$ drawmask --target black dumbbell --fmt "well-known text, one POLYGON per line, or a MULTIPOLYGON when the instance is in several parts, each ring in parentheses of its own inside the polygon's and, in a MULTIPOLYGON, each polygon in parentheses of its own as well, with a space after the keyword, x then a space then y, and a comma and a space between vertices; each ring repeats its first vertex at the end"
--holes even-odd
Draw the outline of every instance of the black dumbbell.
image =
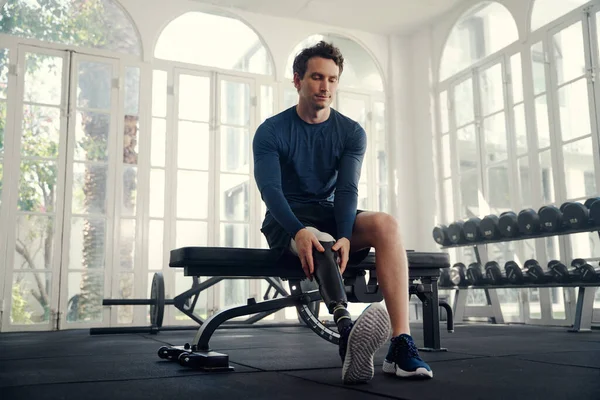
POLYGON ((484 238, 487 240, 501 239, 501 235, 499 227, 499 217, 496 215, 489 215, 484 217, 481 221, 480 226, 480 230, 484 238))
POLYGON ((577 269, 573 267, 569 268, 559 260, 551 260, 548 264, 548 268, 553 275, 553 280, 559 283, 568 283, 572 281, 578 281, 580 273, 577 269))
POLYGON ((454 286, 450 278, 450 268, 440 268, 440 277, 438 281, 438 285, 440 288, 443 287, 450 287, 454 286))
POLYGON ((445 225, 437 225, 433 230, 432 234, 435 242, 439 244, 440 245, 447 246, 452 244, 452 243, 449 238, 448 231, 448 227, 445 225))
POLYGON ((489 283, 489 282, 482 268, 481 264, 477 262, 473 262, 468 266, 466 274, 466 278, 469 285, 478 286, 485 285, 489 283))
POLYGON ((597 226, 600 225, 600 198, 589 198, 585 203, 585 204, 589 210, 589 214, 590 222, 593 226, 597 226))
POLYGON ((506 211, 508 212, 504 212, 500 215, 499 222, 499 227, 501 235, 505 237, 515 237, 519 235, 518 217, 515 213, 511 211, 506 211))
POLYGON ((507 282, 506 274, 502 271, 497 261, 488 261, 485 266, 485 274, 488 281, 490 283, 493 285, 501 285, 507 282))
POLYGON ((544 206, 539 209, 538 213, 540 221, 541 229, 547 232, 557 232, 563 229, 564 226, 563 221, 563 215, 560 209, 553 205, 547 205, 549 206, 544 206))
POLYGON ((544 271, 537 260, 531 259, 526 261, 523 268, 523 272, 530 277, 532 283, 541 284, 551 282, 554 278, 554 274, 550 271, 544 271))
POLYGON ((590 225, 589 209, 586 205, 578 202, 573 202, 569 203, 565 203, 565 205, 563 208, 563 218, 564 222, 569 228, 574 229, 579 229, 584 228, 590 225))
POLYGON ((463 229, 464 223, 463 221, 454 221, 448 228, 448 232, 449 240, 454 244, 461 244, 466 242, 463 229))
POLYGON ((467 286, 466 275, 466 268, 465 264, 459 262, 454 264, 450 269, 450 279, 453 285, 458 286, 467 286))
POLYGON ((523 271, 518 264, 514 261, 509 261, 505 263, 505 275, 509 283, 514 284, 522 284, 531 282, 531 278, 525 273, 524 275, 523 271))
POLYGON ((482 238, 481 230, 480 229, 481 219, 477 217, 472 217, 464 223, 463 228, 464 235, 467 241, 474 242, 481 240, 482 238))
POLYGON ((600 280, 600 266, 595 267, 585 261, 584 259, 578 258, 571 261, 571 266, 579 270, 579 277, 580 281, 585 282, 595 282, 600 280))
POLYGON ((522 234, 528 235, 532 235, 538 233, 540 229, 540 219, 538 213, 533 209, 530 208, 528 209, 521 210, 517 218, 518 222, 519 230, 522 234))

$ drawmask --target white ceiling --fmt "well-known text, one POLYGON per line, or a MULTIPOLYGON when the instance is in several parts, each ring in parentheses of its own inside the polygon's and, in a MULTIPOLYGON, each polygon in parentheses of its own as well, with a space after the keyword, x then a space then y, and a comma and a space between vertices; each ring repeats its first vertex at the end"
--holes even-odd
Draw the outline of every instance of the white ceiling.
POLYGON ((232 8, 265 15, 277 16, 316 22, 323 24, 360 30, 373 33, 384 34, 408 32, 416 29, 424 23, 447 12, 465 0, 194 0, 203 3, 216 5, 226 8, 232 8))

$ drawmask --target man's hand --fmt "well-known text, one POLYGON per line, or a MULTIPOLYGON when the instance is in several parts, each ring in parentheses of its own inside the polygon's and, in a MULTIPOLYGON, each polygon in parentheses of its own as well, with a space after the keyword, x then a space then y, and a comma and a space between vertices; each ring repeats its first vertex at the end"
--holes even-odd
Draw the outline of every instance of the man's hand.
POLYGON ((294 240, 295 240, 298 253, 303 269, 308 279, 313 280, 314 269, 313 252, 313 247, 317 249, 320 252, 324 252, 325 250, 315 235, 307 229, 303 228, 296 233, 294 240))
POLYGON ((338 251, 340 256, 340 272, 342 275, 346 268, 349 258, 350 246, 350 242, 347 238, 343 237, 338 240, 337 241, 332 248, 332 251, 338 251))

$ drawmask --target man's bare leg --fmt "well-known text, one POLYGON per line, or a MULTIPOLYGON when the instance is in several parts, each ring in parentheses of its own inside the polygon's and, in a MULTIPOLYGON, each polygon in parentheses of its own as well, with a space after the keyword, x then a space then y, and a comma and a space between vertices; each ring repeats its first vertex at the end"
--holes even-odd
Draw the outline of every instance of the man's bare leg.
POLYGON ((370 212, 364 212, 357 215, 351 243, 351 251, 356 251, 366 247, 373 247, 376 251, 376 269, 378 282, 383 294, 390 319, 394 337, 403 334, 410 334, 409 318, 408 271, 408 262, 401 238, 397 220, 386 213, 370 212))
POLYGON ((376 212, 365 212, 357 215, 351 243, 351 251, 356 251, 366 247, 374 247, 376 252, 376 269, 378 283, 382 290, 393 333, 389 349, 383 364, 383 372, 401 377, 420 378, 433 378, 433 373, 430 367, 420 358, 418 351, 410 334, 409 317, 409 294, 408 261, 396 219, 388 214, 376 212))

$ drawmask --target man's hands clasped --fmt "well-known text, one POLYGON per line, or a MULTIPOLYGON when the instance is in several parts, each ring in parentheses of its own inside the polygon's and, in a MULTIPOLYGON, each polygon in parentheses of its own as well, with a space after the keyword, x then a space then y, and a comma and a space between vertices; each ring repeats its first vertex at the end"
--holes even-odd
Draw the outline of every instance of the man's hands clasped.
MULTIPOLYGON (((305 228, 303 228, 297 232, 295 237, 296 247, 305 275, 312 281, 314 274, 313 248, 320 252, 324 252, 325 250, 317 238, 312 232, 305 228)), ((332 248, 333 251, 338 253, 338 263, 341 275, 345 271, 349 257, 350 247, 350 242, 346 237, 338 239, 332 248)))

